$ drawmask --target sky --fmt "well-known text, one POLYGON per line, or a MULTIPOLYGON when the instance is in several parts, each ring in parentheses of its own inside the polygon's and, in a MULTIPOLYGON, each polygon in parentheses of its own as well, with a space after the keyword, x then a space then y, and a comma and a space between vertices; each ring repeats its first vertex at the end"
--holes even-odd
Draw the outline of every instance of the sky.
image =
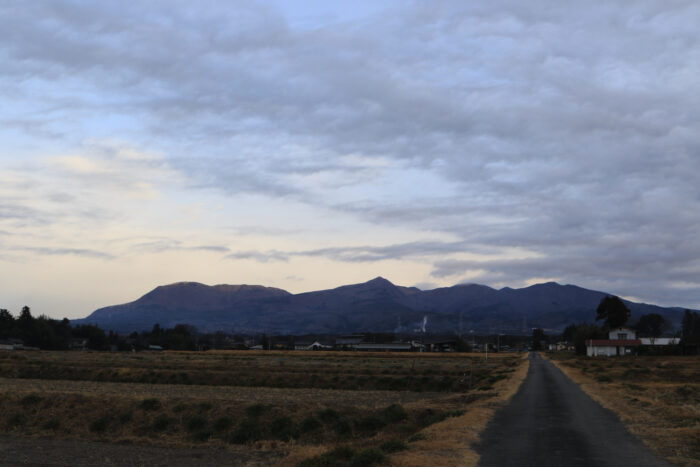
POLYGON ((23 305, 53 318, 82 318, 99 307, 132 301, 159 285, 182 281, 275 286, 295 293, 366 281, 380 275, 397 284, 428 289, 464 283, 519 287, 545 281, 574 284, 649 303, 700 308, 700 28, 700 3, 694 0, 600 1, 311 1, 26 1, 0 0, 0 306, 16 314, 23 305))

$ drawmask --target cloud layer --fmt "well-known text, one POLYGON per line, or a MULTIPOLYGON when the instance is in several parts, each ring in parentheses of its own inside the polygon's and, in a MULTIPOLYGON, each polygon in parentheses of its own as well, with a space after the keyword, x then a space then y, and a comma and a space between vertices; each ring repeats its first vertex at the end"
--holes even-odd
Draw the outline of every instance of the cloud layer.
MULTIPOLYGON (((388 3, 384 8, 306 11, 303 3, 242 1, 232 4, 159 1, 116 6, 108 2, 4 2, 0 7, 0 136, 3 140, 0 159, 0 261, 31 264, 40 257, 83 257, 119 268, 145 267, 158 284, 160 271, 148 268, 156 254, 168 265, 206 254, 212 265, 207 279, 226 283, 249 274, 269 285, 311 289, 347 282, 381 273, 396 281, 445 285, 463 281, 516 286, 545 278, 592 287, 651 302, 700 307, 700 192, 697 181, 700 171, 700 32, 700 5, 693 1, 519 2, 503 0, 486 4, 445 1, 388 3), (383 269, 402 270, 397 279, 383 269)), ((109 304, 96 294, 94 307, 109 304)), ((133 280, 127 289, 145 291, 133 280)))

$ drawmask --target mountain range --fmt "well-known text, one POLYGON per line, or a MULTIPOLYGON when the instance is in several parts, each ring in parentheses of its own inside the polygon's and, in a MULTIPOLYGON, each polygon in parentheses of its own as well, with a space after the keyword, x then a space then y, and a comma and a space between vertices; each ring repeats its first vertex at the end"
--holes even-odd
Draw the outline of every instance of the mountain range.
MULTIPOLYGON (((256 285, 206 285, 194 282, 182 282, 160 286, 133 302, 100 308, 84 319, 74 320, 74 324, 96 324, 102 328, 124 333, 151 329, 157 322, 162 328, 182 324, 194 325, 201 332, 224 331, 230 333, 253 334, 257 333, 282 334, 380 332, 483 333, 531 334, 531 328, 540 327, 552 332, 561 330, 571 323, 594 322, 597 305, 608 293, 550 282, 518 289, 508 288, 496 289, 475 283, 428 290, 398 286, 380 276, 367 282, 326 290, 293 294, 281 289, 256 285)), ((675 329, 679 327, 684 308, 667 308, 624 300, 632 312, 632 321, 643 314, 658 313, 665 317, 675 329)))

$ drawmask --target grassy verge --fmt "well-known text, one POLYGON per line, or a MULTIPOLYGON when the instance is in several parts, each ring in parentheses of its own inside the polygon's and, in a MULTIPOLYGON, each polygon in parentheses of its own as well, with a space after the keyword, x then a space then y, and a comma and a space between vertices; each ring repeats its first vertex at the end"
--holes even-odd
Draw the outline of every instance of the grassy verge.
POLYGON ((677 357, 655 356, 598 358, 578 357, 568 354, 549 354, 549 359, 596 401, 616 414, 632 434, 638 437, 658 455, 677 465, 700 466, 700 357, 677 357))

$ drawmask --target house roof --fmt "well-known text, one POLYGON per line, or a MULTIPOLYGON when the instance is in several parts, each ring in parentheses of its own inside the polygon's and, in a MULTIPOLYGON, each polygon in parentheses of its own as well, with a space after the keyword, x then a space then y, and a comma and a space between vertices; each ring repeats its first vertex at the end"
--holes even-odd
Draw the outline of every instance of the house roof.
POLYGON ((614 340, 608 339, 604 339, 600 340, 586 340, 586 344, 590 346, 638 346, 642 344, 641 340, 637 339, 633 340, 625 339, 627 340, 618 339, 614 340))

